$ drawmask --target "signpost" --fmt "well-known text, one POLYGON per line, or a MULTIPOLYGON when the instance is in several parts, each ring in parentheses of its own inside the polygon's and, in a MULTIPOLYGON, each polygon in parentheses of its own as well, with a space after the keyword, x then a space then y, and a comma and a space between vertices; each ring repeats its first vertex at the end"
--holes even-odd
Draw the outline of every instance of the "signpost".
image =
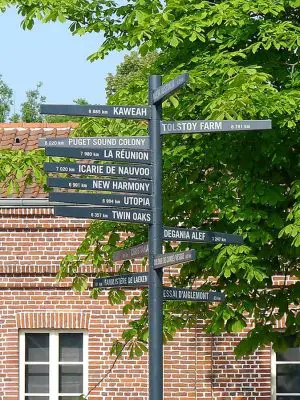
MULTIPOLYGON (((225 298, 223 292, 194 290, 182 288, 168 287, 163 287, 163 300, 187 301, 214 302, 222 302, 225 298)), ((94 279, 93 283, 93 287, 95 288, 136 287, 147 287, 149 282, 149 276, 147 272, 141 273, 116 275, 94 279)))
POLYGON ((193 248, 192 250, 190 250, 179 252, 166 253, 155 256, 154 261, 154 268, 156 269, 161 268, 167 266, 185 263, 187 262, 194 261, 196 258, 196 252, 193 248))
POLYGON ((138 150, 116 149, 104 149, 82 148, 56 147, 45 147, 45 154, 48 156, 62 157, 94 160, 115 161, 128 162, 142 164, 152 164, 150 159, 151 155, 150 151, 138 150))
POLYGON ((180 133, 198 133, 221 132, 239 131, 258 130, 271 129, 271 120, 242 120, 238 121, 230 120, 219 121, 219 120, 212 121, 212 120, 192 120, 188 121, 161 121, 161 134, 180 133))
POLYGON ((150 209, 152 204, 151 197, 146 195, 122 194, 91 194, 87 193, 51 192, 49 194, 49 201, 52 202, 68 203, 81 204, 86 204, 106 206, 114 206, 132 208, 141 208, 150 209))
POLYGON ((65 178, 47 177, 47 185, 50 187, 54 187, 71 189, 90 190, 94 190, 114 192, 125 192, 134 193, 151 194, 152 186, 152 182, 147 181, 129 180, 113 180, 99 179, 69 178, 65 178))
POLYGON ((112 258, 113 262, 122 261, 124 261, 132 259, 142 258, 147 256, 148 258, 149 248, 149 244, 147 243, 143 243, 138 245, 137 245, 127 249, 121 250, 115 253, 114 253, 112 258))
POLYGON ((111 208, 105 207, 101 208, 89 207, 72 207, 58 206, 60 207, 55 207, 54 212, 55 216, 59 216, 79 218, 90 219, 95 219, 113 221, 126 222, 141 223, 150 224, 152 221, 152 215, 151 211, 139 210, 134 210, 126 209, 120 210, 116 208, 111 208))
POLYGON ((162 240, 218 244, 243 244, 243 238, 238 235, 178 227, 162 227, 162 139, 165 134, 184 134, 257 130, 271 129, 271 120, 220 121, 212 120, 162 121, 162 102, 185 84, 188 80, 188 74, 183 74, 163 85, 161 76, 155 75, 149 77, 148 106, 50 105, 41 105, 41 113, 50 114, 108 118, 148 120, 148 136, 130 137, 50 138, 41 140, 40 145, 45 148, 46 155, 50 156, 88 160, 88 163, 45 163, 46 172, 85 175, 98 175, 119 177, 119 179, 97 179, 48 177, 48 186, 69 189, 106 191, 119 193, 96 194, 67 192, 50 192, 50 201, 58 202, 60 206, 55 207, 55 215, 79 218, 149 224, 148 237, 149 242, 116 252, 113 257, 113 262, 149 257, 149 273, 129 274, 99 278, 94 281, 94 287, 100 288, 119 287, 149 287, 148 303, 149 315, 149 400, 163 400, 163 301, 173 300, 178 301, 220 302, 224 300, 224 293, 195 290, 183 288, 162 287, 163 267, 191 261, 196 257, 194 250, 162 254, 162 240), (117 161, 121 164, 92 164, 90 160, 117 161), (85 205, 86 206, 63 206, 68 203, 85 205))
POLYGON ((95 117, 110 118, 133 119, 138 119, 147 120, 151 118, 151 108, 148 106, 118 106, 96 105, 59 105, 41 104, 40 109, 41 114, 56 115, 67 115, 76 116, 95 117))
POLYGON ((186 83, 187 83, 189 77, 187 73, 186 73, 179 76, 172 80, 167 83, 160 86, 157 89, 153 90, 153 103, 155 104, 160 101, 164 101, 165 100, 174 93, 186 83))
POLYGON ((94 279, 93 284, 93 288, 100 288, 123 287, 139 287, 148 286, 148 273, 147 272, 143 273, 128 274, 120 275, 116 275, 107 277, 99 278, 94 279))
POLYGON ((216 302, 221 302, 225 300, 224 294, 220 292, 208 291, 194 290, 182 288, 164 287, 163 290, 163 299, 166 300, 187 301, 216 302))
POLYGON ((151 179, 152 175, 152 170, 151 166, 137 165, 115 164, 74 163, 56 163, 48 162, 44 164, 44 168, 45 172, 50 173, 62 173, 82 175, 97 175, 106 176, 127 177, 134 178, 151 179))
POLYGON ((163 227, 163 240, 173 241, 194 242, 198 242, 218 244, 220 243, 225 244, 243 244, 243 239, 241 236, 232 234, 222 233, 210 231, 205 231, 193 229, 180 228, 170 227, 163 227))
POLYGON ((153 203, 152 208, 153 216, 153 220, 148 230, 149 250, 149 285, 148 304, 149 326, 149 400, 163 400, 163 288, 162 284, 163 278, 163 269, 154 269, 154 262, 155 256, 162 253, 162 156, 162 139, 160 133, 160 125, 162 118, 162 102, 159 102, 154 105, 152 99, 152 94, 161 86, 162 82, 161 76, 155 75, 149 76, 149 89, 148 96, 149 104, 153 104, 151 114, 152 118, 149 122, 148 129, 150 138, 153 172, 153 203))
POLYGON ((104 137, 99 137, 63 137, 43 138, 39 139, 39 147, 46 147, 50 146, 53 147, 84 148, 90 148, 97 149, 102 148, 109 149, 118 148, 149 150, 150 148, 150 144, 149 137, 145 136, 123 137, 104 137))

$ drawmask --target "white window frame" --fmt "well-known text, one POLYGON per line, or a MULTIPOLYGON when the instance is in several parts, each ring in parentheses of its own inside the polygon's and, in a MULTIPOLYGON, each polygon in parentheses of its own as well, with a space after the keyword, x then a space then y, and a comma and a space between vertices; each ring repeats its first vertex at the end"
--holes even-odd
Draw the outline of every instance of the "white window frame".
POLYGON ((300 400, 300 393, 288 393, 284 394, 278 393, 276 391, 276 384, 277 368, 277 364, 300 364, 300 361, 276 361, 276 353, 272 348, 271 357, 271 395, 272 400, 276 400, 276 396, 283 396, 281 397, 290 396, 295 396, 299 397, 299 400, 300 400))
MULTIPOLYGON (((45 364, 49 364, 49 395, 44 393, 39 393, 29 394, 33 397, 38 396, 49 396, 49 400, 58 400, 60 395, 64 395, 58 392, 59 388, 59 373, 58 371, 59 365, 77 365, 81 362, 59 362, 59 333, 83 333, 83 358, 82 362, 83 366, 83 394, 86 395, 88 391, 88 333, 86 330, 66 329, 61 330, 59 329, 52 330, 46 329, 25 329, 19 331, 19 400, 25 400, 25 334, 30 333, 49 333, 49 363, 43 363, 45 364), (56 349, 57 351, 51 351, 51 349, 56 349)), ((31 365, 38 364, 44 364, 41 362, 32 362, 31 365)), ((81 395, 82 393, 75 393, 69 396, 81 395)))

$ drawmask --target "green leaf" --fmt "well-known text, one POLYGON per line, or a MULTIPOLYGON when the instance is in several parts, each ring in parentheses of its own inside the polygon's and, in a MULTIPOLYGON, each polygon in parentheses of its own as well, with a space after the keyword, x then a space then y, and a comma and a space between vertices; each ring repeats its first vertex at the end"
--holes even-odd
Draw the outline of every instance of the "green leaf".
POLYGON ((228 328, 229 328, 230 332, 239 332, 244 329, 247 325, 247 323, 242 319, 238 319, 236 320, 229 320, 227 324, 228 328))
POLYGON ((173 106, 176 108, 179 106, 179 102, 177 98, 173 96, 172 95, 169 99, 173 106))
POLYGON ((73 279, 72 286, 75 291, 77 291, 82 292, 86 290, 88 286, 87 276, 83 275, 78 275, 73 279))
POLYGON ((170 40, 170 42, 171 46, 176 47, 177 47, 179 43, 178 39, 174 34, 170 40))

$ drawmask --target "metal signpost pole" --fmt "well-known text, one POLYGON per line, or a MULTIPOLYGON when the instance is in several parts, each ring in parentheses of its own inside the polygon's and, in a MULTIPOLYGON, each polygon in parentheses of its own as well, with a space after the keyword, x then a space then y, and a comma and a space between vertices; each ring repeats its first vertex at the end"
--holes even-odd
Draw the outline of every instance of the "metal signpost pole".
POLYGON ((153 173, 153 195, 152 204, 153 216, 152 223, 149 227, 149 319, 149 400, 163 400, 163 306, 162 269, 155 269, 154 262, 155 256, 162 253, 162 153, 161 142, 160 125, 162 117, 162 106, 160 101, 153 106, 153 91, 161 86, 162 78, 158 75, 153 75, 149 77, 149 104, 152 104, 152 117, 149 123, 149 131, 153 173))

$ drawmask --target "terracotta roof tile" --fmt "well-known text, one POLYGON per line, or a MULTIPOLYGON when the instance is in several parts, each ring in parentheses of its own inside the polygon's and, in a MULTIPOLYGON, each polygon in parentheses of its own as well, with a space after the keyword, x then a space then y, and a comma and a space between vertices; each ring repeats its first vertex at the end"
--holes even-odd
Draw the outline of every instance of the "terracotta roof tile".
MULTIPOLYGON (((42 137, 68 137, 72 129, 78 126, 78 124, 73 122, 69 123, 0 123, 0 149, 15 150, 23 150, 27 151, 39 148, 38 147, 38 140, 42 137)), ((20 192, 8 196, 6 193, 6 189, 5 184, 0 182, 0 198, 12 197, 17 198, 48 198, 48 193, 43 192, 43 188, 35 184, 24 185, 24 181, 20 183, 20 192)))

